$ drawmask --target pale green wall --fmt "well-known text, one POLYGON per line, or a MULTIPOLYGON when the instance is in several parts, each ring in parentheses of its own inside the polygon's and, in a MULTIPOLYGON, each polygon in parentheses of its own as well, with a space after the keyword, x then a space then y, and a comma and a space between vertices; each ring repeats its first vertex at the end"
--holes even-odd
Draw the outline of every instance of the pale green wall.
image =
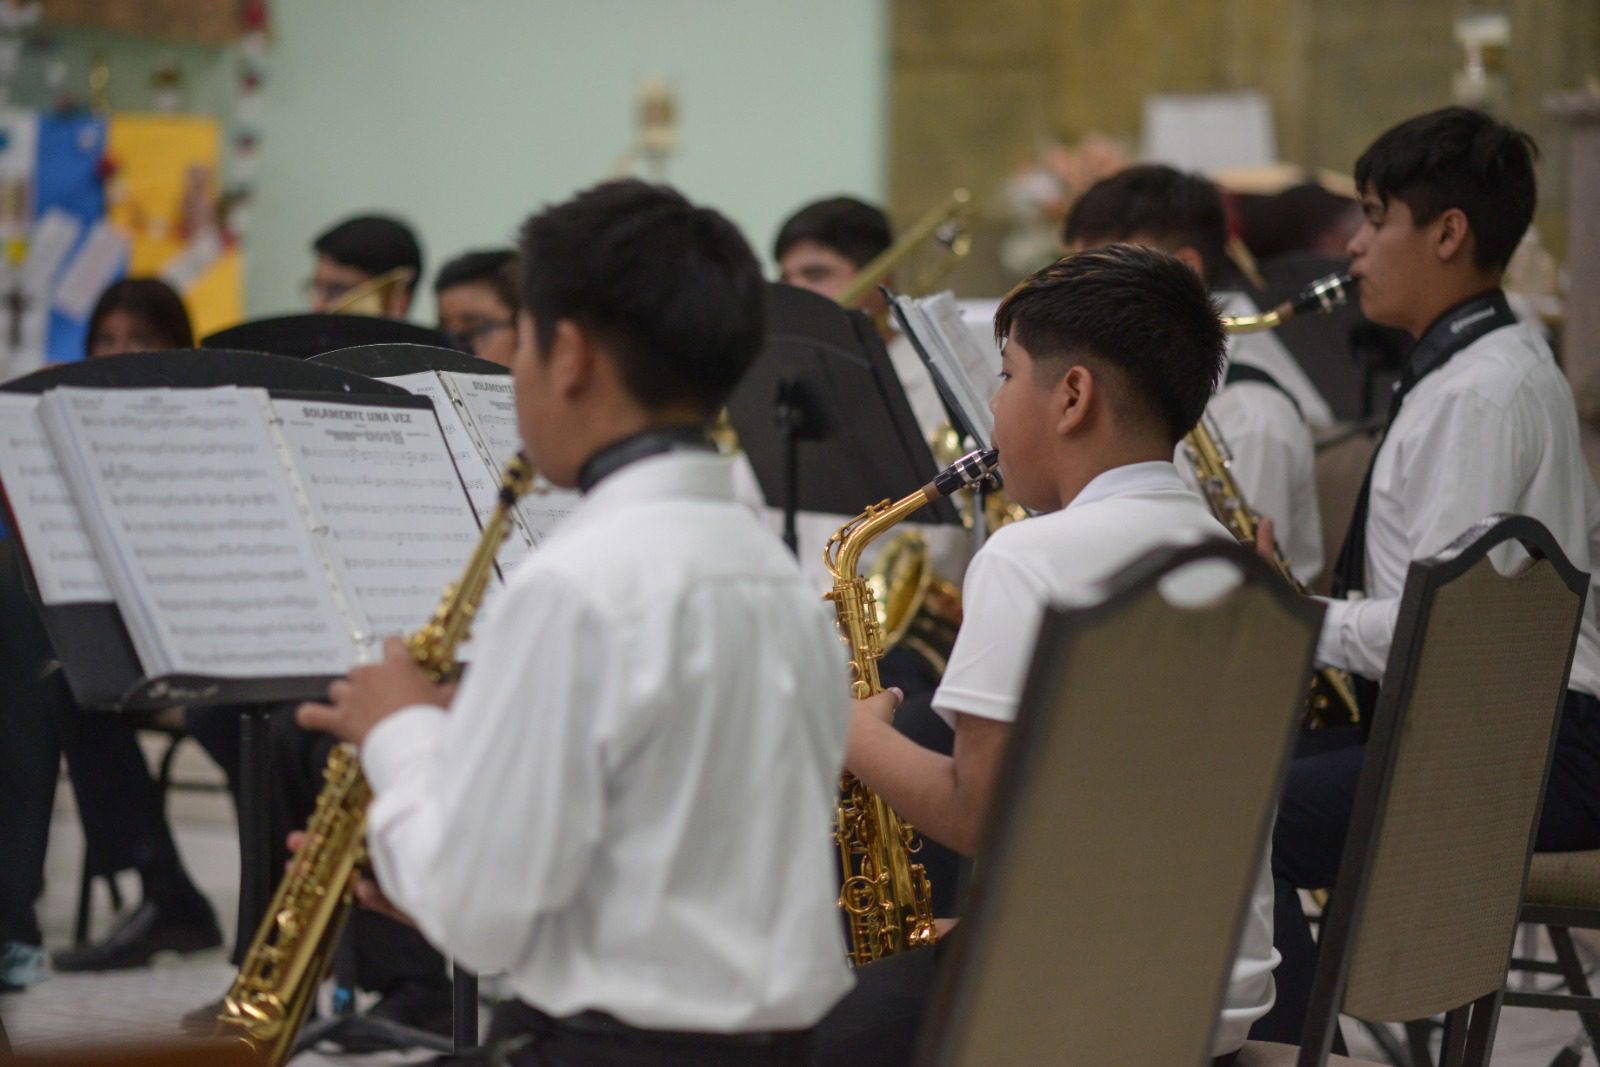
POLYGON ((841 191, 882 198, 886 149, 887 18, 879 0, 274 0, 275 31, 263 104, 263 140, 248 258, 248 308, 255 315, 295 308, 310 263, 307 247, 313 234, 340 215, 381 207, 418 224, 429 268, 466 247, 506 242, 528 211, 609 175, 632 134, 634 86, 643 77, 659 73, 679 91, 681 147, 666 176, 693 198, 723 209, 764 255, 783 216, 806 199, 841 191))

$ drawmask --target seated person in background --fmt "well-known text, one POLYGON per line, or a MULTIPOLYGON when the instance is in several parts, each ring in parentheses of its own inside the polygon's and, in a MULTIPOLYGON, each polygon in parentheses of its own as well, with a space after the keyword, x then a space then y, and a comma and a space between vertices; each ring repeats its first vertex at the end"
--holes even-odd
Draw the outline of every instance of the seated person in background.
POLYGON ((101 295, 90 315, 85 356, 92 358, 139 352, 190 348, 195 345, 192 326, 181 297, 164 281, 154 278, 127 278, 114 283, 101 295))
POLYGON ((407 317, 423 266, 422 252, 417 237, 410 227, 397 219, 380 215, 364 215, 346 219, 317 236, 312 245, 314 256, 313 274, 306 284, 306 298, 311 311, 321 313, 335 308, 356 287, 398 268, 410 269, 412 277, 404 284, 391 287, 384 296, 381 313, 386 318, 403 319, 407 317))
MULTIPOLYGON (((1583 454, 1572 390, 1537 326, 1517 321, 1501 287, 1504 269, 1532 220, 1536 202, 1535 147, 1528 135, 1480 111, 1450 107, 1402 122, 1379 137, 1354 165, 1365 221, 1348 245, 1363 311, 1373 322, 1404 330, 1416 340, 1389 409, 1388 425, 1342 548, 1317 654, 1319 664, 1352 671, 1368 723, 1390 649, 1409 562, 1436 554, 1476 522, 1498 511, 1528 515, 1546 525, 1575 568, 1595 575, 1600 553, 1600 499, 1583 454)), ((1273 865, 1279 888, 1278 933, 1285 964, 1283 1011, 1274 1011, 1255 1036, 1268 1040, 1298 1041, 1315 968, 1315 950, 1295 889, 1332 887, 1337 875, 1366 748, 1356 744, 1292 761, 1274 833, 1273 865)), ((1600 589, 1592 585, 1579 632, 1536 840, 1541 852, 1600 848, 1600 629, 1596 622, 1600 589)), ((1506 548, 1494 556, 1501 570, 1512 564, 1518 550, 1506 548)))
MULTIPOLYGON (((881 209, 851 197, 837 197, 808 204, 784 221, 774 242, 773 255, 779 267, 779 281, 836 300, 855 281, 859 271, 893 244, 893 234, 887 217, 881 209)), ((894 328, 882 293, 875 288, 857 306, 876 322, 924 435, 931 438, 949 419, 928 371, 908 340, 894 328)), ((892 287, 892 277, 883 280, 892 287)))
POLYGON ((516 253, 509 248, 467 252, 448 261, 437 272, 434 287, 439 327, 457 346, 479 358, 510 367, 515 346, 515 316, 518 304, 516 290, 516 253))
POLYGON ((300 723, 357 743, 373 792, 367 843, 380 886, 436 944, 478 972, 504 971, 518 999, 497 1006, 483 1063, 806 1064, 813 1025, 851 984, 840 943, 829 837, 844 731, 845 667, 837 638, 790 557, 733 497, 732 461, 717 455, 708 427, 762 344, 764 293, 756 257, 729 221, 664 187, 616 180, 532 216, 522 230, 523 301, 514 369, 519 430, 529 459, 554 485, 584 490, 578 509, 516 569, 474 636, 474 660, 458 688, 435 685, 393 638, 381 664, 358 668, 329 688, 330 705, 302 705, 300 723))
MULTIPOLYGON (((992 401, 994 436, 1008 493, 1038 515, 997 530, 974 556, 963 588, 964 620, 933 708, 955 724, 953 757, 920 748, 890 727, 896 696, 891 692, 855 703, 845 766, 925 836, 975 856, 1019 702, 1044 607, 1094 602, 1102 580, 1157 546, 1226 536, 1226 532, 1181 478, 1172 461, 1174 446, 1201 415, 1224 360, 1224 334, 1200 276, 1180 260, 1146 247, 1119 244, 1071 255, 1029 277, 1008 295, 995 315, 995 335, 1002 343, 1002 382, 992 401)), ((819 1027, 817 1065, 908 1063, 941 948, 905 952, 858 970, 858 986, 819 1027)), ((1263 859, 1213 1049, 1221 1064, 1232 1061, 1249 1027, 1273 1003, 1272 885, 1263 859)))
MULTIPOLYGON (((1218 389, 1206 410, 1233 456, 1231 471, 1251 509, 1273 520, 1280 544, 1296 577, 1308 586, 1322 570, 1324 559, 1310 424, 1331 422, 1328 410, 1292 357, 1269 333, 1229 336, 1228 359, 1218 389)), ((1254 314, 1258 310, 1241 291, 1222 288, 1229 271, 1225 251, 1227 228, 1221 193, 1209 179, 1153 164, 1134 166, 1095 184, 1075 202, 1064 223, 1063 239, 1070 248, 1083 249, 1120 241, 1166 250, 1186 263, 1206 281, 1227 315, 1254 314)), ((1178 467, 1193 484, 1192 469, 1180 444, 1178 467)))
MULTIPOLYGON (((48 672, 39 684, 32 713, 50 716, 65 758, 86 841, 86 854, 93 873, 111 876, 131 868, 140 875, 142 902, 99 942, 53 954, 54 969, 64 972, 111 970, 144 966, 159 952, 187 953, 220 946, 221 934, 210 905, 184 867, 166 815, 162 796, 137 740, 137 732, 125 716, 80 709, 71 698, 58 667, 48 672)), ((90 316, 85 355, 90 358, 193 347, 192 329, 181 298, 164 282, 149 277, 114 282, 100 297, 90 316)))

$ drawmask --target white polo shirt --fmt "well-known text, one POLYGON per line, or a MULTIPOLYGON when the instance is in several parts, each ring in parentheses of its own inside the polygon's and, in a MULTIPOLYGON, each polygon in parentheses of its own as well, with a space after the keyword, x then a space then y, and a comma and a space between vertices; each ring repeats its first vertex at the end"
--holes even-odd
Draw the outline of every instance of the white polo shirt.
MULTIPOLYGON (((1006 526, 996 532, 974 556, 963 587, 963 622, 946 671, 932 703, 936 712, 953 725, 957 713, 1013 723, 1045 607, 1092 604, 1103 599, 1102 583, 1120 569, 1159 546, 1229 536, 1170 462, 1147 462, 1120 467, 1099 475, 1065 509, 1006 526)), ((1252 1023, 1270 1010, 1275 996, 1272 972, 1280 958, 1272 944, 1274 894, 1268 857, 1262 857, 1212 1054, 1221 1055, 1240 1049, 1252 1023)))

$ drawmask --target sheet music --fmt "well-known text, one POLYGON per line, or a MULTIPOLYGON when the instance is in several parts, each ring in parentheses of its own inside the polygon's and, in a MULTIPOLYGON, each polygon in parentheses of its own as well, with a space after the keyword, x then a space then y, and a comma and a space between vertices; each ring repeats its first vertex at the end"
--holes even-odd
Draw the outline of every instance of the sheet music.
POLYGON ((997 385, 1000 363, 999 350, 991 346, 980 345, 963 320, 960 308, 950 292, 944 292, 925 298, 895 297, 894 305, 908 334, 919 344, 935 378, 947 391, 953 404, 961 412, 981 447, 988 448, 992 439, 993 417, 988 404, 997 385))
MULTIPOLYGON (((446 442, 481 526, 494 510, 498 496, 499 471, 494 470, 487 454, 480 451, 470 433, 457 404, 434 371, 392 376, 386 379, 417 395, 426 397, 432 402, 446 442)), ((495 558, 502 577, 532 550, 532 536, 517 516, 511 530, 495 558)))
MULTIPOLYGON (((465 417, 477 431, 478 438, 489 452, 489 461, 496 471, 501 471, 522 446, 517 426, 512 381, 509 376, 489 376, 440 371, 439 376, 460 400, 465 417)), ((517 504, 516 512, 537 546, 577 505, 579 493, 555 489, 541 478, 517 504)))
POLYGON ((430 617, 446 585, 457 578, 478 541, 479 529, 434 414, 426 409, 277 398, 270 403, 280 421, 276 428, 287 446, 319 525, 327 530, 325 544, 355 608, 364 658, 373 659, 386 635, 408 633, 430 617))
POLYGON ((0 478, 19 528, 16 532, 25 549, 43 604, 112 602, 113 596, 38 415, 38 395, 0 393, 0 478))
POLYGON ((349 618, 342 613, 262 411, 258 390, 227 389, 56 389, 46 395, 41 406, 43 421, 148 676, 179 673, 248 678, 342 674, 357 656, 349 618))

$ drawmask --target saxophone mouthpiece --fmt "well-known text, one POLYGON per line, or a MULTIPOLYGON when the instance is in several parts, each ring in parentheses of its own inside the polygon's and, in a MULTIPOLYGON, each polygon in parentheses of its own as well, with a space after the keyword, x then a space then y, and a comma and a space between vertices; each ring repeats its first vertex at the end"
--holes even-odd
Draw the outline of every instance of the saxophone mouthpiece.
POLYGON ((1349 273, 1339 272, 1314 281, 1288 302, 1288 313, 1284 318, 1309 313, 1325 313, 1350 302, 1357 292, 1358 282, 1349 273))
POLYGON ((997 450, 974 450, 958 459, 943 471, 936 475, 931 484, 933 491, 929 497, 934 499, 948 496, 960 489, 973 486, 988 479, 991 488, 1000 488, 1001 480, 998 468, 999 454, 997 450))

